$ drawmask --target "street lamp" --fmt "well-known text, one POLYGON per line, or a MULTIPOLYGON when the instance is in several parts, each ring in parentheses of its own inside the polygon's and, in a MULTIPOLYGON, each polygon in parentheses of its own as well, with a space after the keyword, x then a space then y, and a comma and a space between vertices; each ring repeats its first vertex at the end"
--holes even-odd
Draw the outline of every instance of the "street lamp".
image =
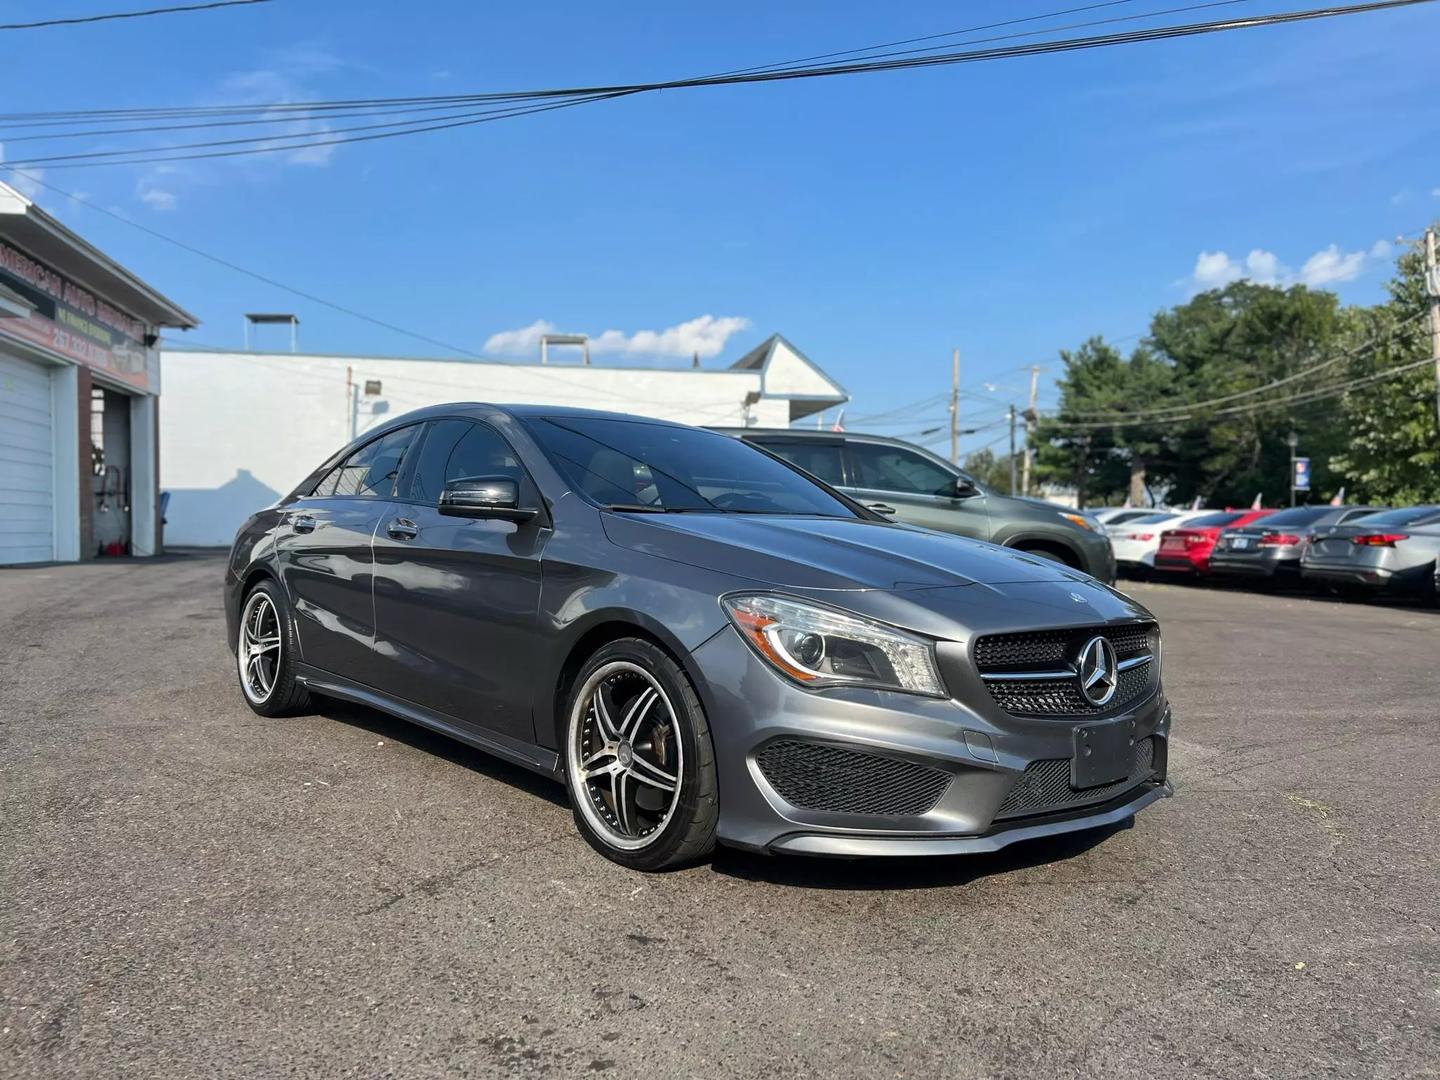
POLYGON ((1290 496, 1290 506, 1294 508, 1296 495, 1295 482, 1295 473, 1296 451, 1299 441, 1299 435, 1292 430, 1286 435, 1286 442, 1290 452, 1289 480, 1290 496))

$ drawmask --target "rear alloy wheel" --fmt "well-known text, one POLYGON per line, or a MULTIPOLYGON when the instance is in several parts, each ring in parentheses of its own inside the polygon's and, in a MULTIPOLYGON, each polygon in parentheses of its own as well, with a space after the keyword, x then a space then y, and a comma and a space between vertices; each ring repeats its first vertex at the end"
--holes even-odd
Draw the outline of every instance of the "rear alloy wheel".
POLYGON ((247 595, 242 608, 235 650, 238 675, 245 700, 252 710, 264 716, 282 716, 306 710, 310 703, 309 693, 295 677, 294 667, 297 650, 294 628, 283 596, 276 585, 267 580, 261 582, 247 595))
POLYGON ((668 869, 701 859, 713 849, 718 808, 713 752, 702 708, 687 678, 670 657, 647 640, 625 639, 603 646, 582 670, 570 700, 565 746, 566 779, 578 828, 592 846, 617 863, 641 870, 668 869))

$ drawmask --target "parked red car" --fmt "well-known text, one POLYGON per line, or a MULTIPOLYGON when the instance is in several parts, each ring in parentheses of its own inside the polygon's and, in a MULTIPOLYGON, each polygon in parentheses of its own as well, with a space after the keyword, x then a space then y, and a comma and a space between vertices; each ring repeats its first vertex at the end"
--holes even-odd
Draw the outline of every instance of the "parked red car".
POLYGON ((1194 574, 1209 574, 1211 555, 1221 531, 1228 528, 1246 525, 1274 512, 1273 509, 1247 510, 1227 510, 1190 519, 1182 527, 1162 532, 1154 564, 1155 570, 1194 574))

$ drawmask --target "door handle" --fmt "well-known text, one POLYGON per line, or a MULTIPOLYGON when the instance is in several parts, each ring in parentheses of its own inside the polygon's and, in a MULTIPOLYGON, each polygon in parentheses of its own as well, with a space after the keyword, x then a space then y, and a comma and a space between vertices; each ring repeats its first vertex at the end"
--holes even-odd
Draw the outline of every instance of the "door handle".
POLYGON ((882 515, 894 515, 896 512, 895 508, 885 503, 876 502, 867 504, 867 508, 882 515))
POLYGON ((386 530, 388 535, 394 539, 401 540, 412 540, 418 535, 419 529, 415 522, 405 518, 396 518, 389 522, 386 530))
POLYGON ((297 513, 290 517, 289 522, 293 530, 298 533, 308 533, 313 532, 317 524, 316 520, 312 515, 305 513, 297 513))

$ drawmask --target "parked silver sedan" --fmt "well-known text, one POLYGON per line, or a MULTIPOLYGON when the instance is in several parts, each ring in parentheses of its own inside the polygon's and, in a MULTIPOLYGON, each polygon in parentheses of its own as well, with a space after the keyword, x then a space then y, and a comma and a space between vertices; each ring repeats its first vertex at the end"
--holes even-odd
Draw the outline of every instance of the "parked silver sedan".
POLYGON ((1366 516, 1354 522, 1317 530, 1301 559, 1302 578, 1315 583, 1361 589, 1369 592, 1435 597, 1437 560, 1440 556, 1440 505, 1427 505, 1387 511, 1366 516))
POLYGON ((1302 554, 1310 538, 1317 532, 1334 526, 1353 522, 1388 509, 1384 507, 1319 505, 1298 507, 1282 510, 1244 526, 1223 531, 1211 555, 1210 568, 1213 574, 1271 581, 1299 578, 1302 554))

